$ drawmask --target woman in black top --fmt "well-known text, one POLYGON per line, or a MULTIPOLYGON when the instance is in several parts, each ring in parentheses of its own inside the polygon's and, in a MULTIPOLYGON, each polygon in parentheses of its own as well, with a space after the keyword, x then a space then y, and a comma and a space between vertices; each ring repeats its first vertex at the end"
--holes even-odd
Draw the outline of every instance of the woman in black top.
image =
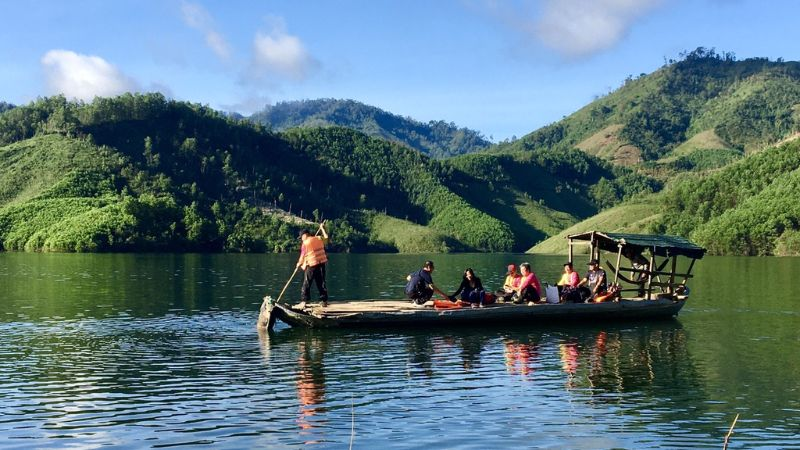
POLYGON ((483 305, 484 291, 480 278, 476 277, 472 268, 466 268, 461 284, 458 289, 450 298, 452 299, 461 294, 461 300, 474 304, 483 305))

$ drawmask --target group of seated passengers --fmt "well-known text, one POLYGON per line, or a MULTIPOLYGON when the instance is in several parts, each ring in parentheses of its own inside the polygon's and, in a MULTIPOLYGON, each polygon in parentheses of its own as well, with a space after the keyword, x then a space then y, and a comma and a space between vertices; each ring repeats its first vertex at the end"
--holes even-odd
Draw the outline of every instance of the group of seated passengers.
MULTIPOLYGON (((430 300, 435 293, 454 302, 458 299, 475 307, 480 307, 493 301, 532 305, 545 302, 542 296, 542 286, 528 262, 520 264, 520 274, 515 264, 509 264, 503 288, 492 294, 485 291, 480 278, 476 276, 472 268, 465 269, 461 283, 456 291, 451 295, 446 294, 433 283, 432 276, 434 265, 432 261, 426 261, 420 270, 408 275, 405 293, 414 305, 421 306, 430 300)), ((599 265, 598 261, 593 259, 589 263, 589 270, 584 278, 580 279, 571 262, 564 264, 564 272, 558 284, 560 302, 589 302, 606 293, 606 273, 599 265)))
POLYGON ((607 283, 606 272, 599 266, 599 262, 593 258, 588 264, 589 269, 586 275, 583 279, 579 279, 579 275, 574 271, 572 262, 568 262, 564 264, 564 271, 561 278, 557 284, 560 301, 568 303, 573 303, 590 302, 607 292, 607 283))

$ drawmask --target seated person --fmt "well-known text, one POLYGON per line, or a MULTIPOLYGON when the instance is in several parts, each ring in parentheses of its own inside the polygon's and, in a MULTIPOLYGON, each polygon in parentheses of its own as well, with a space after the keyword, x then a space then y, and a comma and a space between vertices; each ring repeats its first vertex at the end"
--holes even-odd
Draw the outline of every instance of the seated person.
POLYGON ((516 289, 519 285, 522 277, 517 273, 515 264, 509 264, 507 267, 507 275, 505 279, 503 289, 498 290, 495 294, 499 301, 510 301, 516 289))
POLYGON ((576 302, 580 300, 580 296, 577 290, 580 280, 578 274, 573 269, 573 264, 569 262, 564 264, 564 272, 557 284, 560 298, 562 302, 576 302))
POLYGON ((526 302, 530 305, 541 301, 541 286, 537 277, 532 271, 529 263, 525 262, 520 265, 521 273, 521 280, 519 285, 515 290, 513 302, 518 304, 526 302))
POLYGON ((606 273, 601 267, 600 269, 598 260, 593 259, 588 263, 589 269, 585 278, 580 281, 579 286, 581 297, 585 302, 590 302, 599 294, 606 292, 606 273))
POLYGON ((472 268, 467 268, 464 273, 462 281, 457 291, 449 297, 452 300, 461 294, 461 300, 475 305, 475 304, 483 306, 485 294, 480 278, 476 277, 472 268))
POLYGON ((420 306, 430 300, 434 292, 445 298, 449 297, 444 292, 434 285, 432 278, 432 273, 434 269, 434 265, 432 261, 426 261, 422 269, 407 276, 407 284, 405 288, 406 295, 412 302, 415 306, 420 306))

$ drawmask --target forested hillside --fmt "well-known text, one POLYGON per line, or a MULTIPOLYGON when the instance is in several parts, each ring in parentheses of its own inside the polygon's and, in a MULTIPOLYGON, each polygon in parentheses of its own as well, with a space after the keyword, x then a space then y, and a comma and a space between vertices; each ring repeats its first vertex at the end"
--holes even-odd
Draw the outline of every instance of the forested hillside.
MULTIPOLYGON (((772 255, 800 254, 800 218, 793 197, 797 184, 800 161, 796 137, 800 131, 800 63, 753 58, 738 61, 734 56, 700 48, 671 62, 652 74, 629 78, 621 88, 597 100, 561 121, 536 131, 516 142, 504 144, 501 149, 564 149, 577 148, 642 174, 649 174, 664 182, 667 188, 659 195, 634 198, 624 204, 578 223, 570 229, 604 229, 608 231, 653 232, 676 234, 692 238, 716 254, 772 255)), ((560 251, 564 240, 553 237, 532 248, 536 252, 560 251)))
POLYGON ((690 236, 715 254, 752 255, 800 255, 800 201, 796 200, 800 188, 800 139, 795 139, 782 145, 770 148, 746 158, 710 175, 682 180, 666 192, 661 203, 664 212, 663 220, 654 227, 655 231, 690 236))
POLYGON ((339 126, 354 129, 370 136, 404 144, 434 158, 440 158, 473 152, 486 148, 492 145, 479 132, 465 128, 459 128, 453 123, 448 123, 442 120, 423 123, 410 118, 389 113, 376 107, 351 100, 319 99, 299 101, 280 102, 252 115, 250 119, 277 131, 298 127, 311 128, 330 126, 339 126))
POLYGON ((683 55, 679 61, 671 61, 656 72, 628 78, 620 88, 596 100, 565 119, 535 131, 514 142, 499 147, 524 150, 579 148, 584 151, 620 165, 635 166, 665 180, 680 172, 709 170, 723 166, 749 152, 778 141, 800 129, 800 62, 769 61, 765 58, 752 58, 739 61, 731 54, 718 54, 713 50, 699 49, 683 55))
MULTIPOLYGON (((159 94, 129 94, 82 103, 51 96, 20 107, 4 104, 0 117, 0 243, 5 250, 50 251, 294 251, 297 230, 328 218, 335 251, 520 251, 572 227, 612 227, 616 230, 665 232, 689 236, 719 254, 794 254, 800 252, 800 220, 792 194, 798 185, 798 143, 791 138, 800 132, 800 64, 755 58, 742 61, 700 48, 650 74, 630 79, 619 89, 557 123, 489 149, 437 160, 405 144, 339 126, 303 126, 280 131, 199 105, 168 100, 159 94), (766 143, 787 142, 761 151, 766 143)), ((305 119, 329 106, 329 116, 375 118, 377 113, 353 101, 319 101, 283 105, 273 111, 283 124, 305 119)), ((466 141, 480 137, 463 130, 466 141)), ((538 249, 554 249, 555 245, 544 243, 538 249)))
POLYGON ((433 160, 408 147, 340 127, 300 128, 277 134, 251 122, 233 119, 203 106, 167 100, 159 94, 125 95, 111 99, 97 99, 89 104, 70 102, 61 97, 47 98, 0 113, 0 241, 6 250, 85 251, 165 250, 222 251, 285 251, 296 248, 296 230, 326 218, 335 234, 333 251, 505 251, 523 248, 573 222, 640 191, 651 191, 659 187, 651 180, 578 151, 562 152, 539 151, 466 156, 444 161, 433 160))

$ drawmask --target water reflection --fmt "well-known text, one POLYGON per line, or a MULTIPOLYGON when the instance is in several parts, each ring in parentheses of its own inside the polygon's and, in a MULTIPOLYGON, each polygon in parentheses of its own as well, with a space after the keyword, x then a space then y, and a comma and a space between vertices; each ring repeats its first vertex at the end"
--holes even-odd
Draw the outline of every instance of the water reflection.
MULTIPOLYGON (((0 447, 140 447, 213 444, 215 448, 347 448, 352 418, 356 425, 355 448, 392 447, 444 448, 539 447, 567 448, 718 447, 735 413, 742 412, 734 443, 740 447, 796 447, 800 401, 800 359, 791 357, 791 343, 800 341, 800 318, 791 286, 800 268, 800 258, 705 258, 692 285, 693 298, 677 320, 663 322, 413 330, 310 331, 281 328, 273 337, 263 335, 259 354, 253 325, 263 293, 280 291, 297 255, 86 255, 0 254, 0 282, 4 287, 0 323, 0 447), (544 418, 529 427, 531 417, 544 418)), ((390 297, 402 292, 403 278, 386 275, 416 268, 426 256, 334 255, 330 276, 334 299, 390 297)), ((483 275, 486 286, 502 284, 502 267, 509 261, 520 261, 520 255, 436 255, 438 284, 457 286, 463 267, 470 266, 483 275)), ((564 257, 537 256, 531 261, 542 279, 556 280, 564 257)))
POLYGON ((532 342, 523 342, 508 338, 504 339, 504 357, 507 373, 510 375, 519 375, 526 380, 531 380, 533 375, 539 354, 539 347, 538 343, 532 342))
MULTIPOLYGON (((310 435, 309 430, 324 424, 324 419, 320 420, 319 424, 315 424, 317 414, 325 413, 325 375, 323 361, 328 345, 326 340, 313 338, 307 341, 298 341, 297 375, 296 386, 299 403, 299 411, 298 424, 302 431, 300 435, 306 437, 310 435)), ((312 439, 306 441, 306 445, 318 442, 312 439)))
MULTIPOLYGON (((610 325, 600 327, 494 328, 480 330, 446 329, 411 331, 393 330, 356 333, 332 330, 282 330, 263 342, 266 355, 291 353, 296 360, 295 379, 299 428, 306 444, 327 442, 326 430, 344 400, 342 393, 357 393, 357 398, 370 398, 363 408, 383 410, 396 402, 396 398, 409 395, 399 374, 416 385, 421 380, 431 380, 430 391, 421 392, 411 399, 414 409, 432 407, 425 402, 439 395, 457 403, 462 396, 481 396, 484 389, 499 387, 505 392, 505 398, 499 402, 510 411, 522 407, 552 410, 553 405, 536 396, 568 398, 571 405, 614 404, 625 409, 630 416, 624 420, 628 426, 649 426, 652 420, 661 421, 675 418, 666 407, 655 413, 663 417, 644 421, 637 418, 642 411, 653 416, 652 404, 675 395, 676 389, 690 392, 698 403, 706 396, 701 386, 702 380, 687 349, 685 332, 678 321, 671 320, 636 326, 610 325), (353 375, 377 356, 383 363, 370 370, 368 379, 353 375), (333 397, 329 397, 330 386, 336 386, 333 397), (635 403, 627 400, 635 395, 635 403), (359 369, 347 366, 357 364, 359 369)), ((611 420, 603 426, 619 427, 621 423, 611 420)))

